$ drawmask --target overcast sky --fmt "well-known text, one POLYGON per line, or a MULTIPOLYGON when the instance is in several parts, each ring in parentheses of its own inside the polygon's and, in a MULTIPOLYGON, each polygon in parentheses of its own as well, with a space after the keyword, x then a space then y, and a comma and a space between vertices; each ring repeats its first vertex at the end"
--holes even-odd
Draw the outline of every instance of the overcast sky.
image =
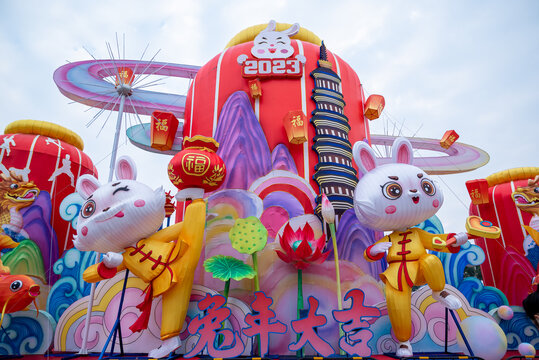
MULTIPOLYGON (((329 49, 342 57, 357 73, 367 92, 382 94, 386 100, 385 116, 371 123, 371 133, 384 133, 384 122, 402 127, 402 135, 438 138, 448 129, 455 129, 460 135, 459 141, 484 149, 492 157, 487 165, 473 172, 436 177, 445 192, 445 204, 438 214, 449 232, 463 231, 469 200, 464 184, 466 180, 486 177, 495 172, 519 166, 538 166, 539 60, 539 1, 265 1, 0 1, 0 88, 1 128, 16 119, 39 119, 58 123, 82 135, 86 145, 85 151, 97 165, 102 178, 107 177, 116 113, 112 114, 99 137, 96 136, 107 118, 102 117, 88 129, 84 126, 96 112, 81 104, 74 104, 60 93, 52 79, 53 71, 64 63, 90 59, 85 47, 97 58, 108 59, 106 41, 115 44, 115 34, 126 37, 126 58, 139 59, 148 42, 147 60, 160 49, 156 61, 195 65, 202 65, 221 51, 229 40, 242 29, 274 19, 279 22, 298 23, 323 39, 329 49)), ((161 184, 172 190, 165 172, 170 156, 150 155, 126 142, 124 133, 118 153, 134 155, 139 169, 139 179, 155 187, 161 184)), ((158 90, 186 95, 186 83, 175 79, 169 79, 158 90)))

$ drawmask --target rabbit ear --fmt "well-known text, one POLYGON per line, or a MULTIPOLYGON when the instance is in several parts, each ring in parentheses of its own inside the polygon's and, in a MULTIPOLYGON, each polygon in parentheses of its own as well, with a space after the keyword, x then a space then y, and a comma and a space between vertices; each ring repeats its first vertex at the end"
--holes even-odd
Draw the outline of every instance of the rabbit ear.
POLYGON ((275 20, 270 20, 270 22, 269 22, 267 27, 263 30, 261 31, 267 32, 271 31, 275 31, 276 27, 276 23, 275 20))
POLYGON ((411 144, 408 139, 402 137, 398 137, 394 142, 392 146, 392 153, 393 163, 412 164, 413 160, 413 149, 411 144))
POLYGON ((86 174, 79 177, 77 181, 76 188, 76 192, 85 200, 100 187, 100 183, 93 175, 86 174))
POLYGON ((127 156, 123 156, 118 159, 116 167, 116 176, 118 180, 135 180, 137 175, 136 167, 135 164, 131 158, 127 156))
POLYGON ((372 148, 366 143, 362 141, 359 141, 354 144, 353 151, 353 156, 356 163, 361 173, 364 174, 372 170, 377 166, 377 162, 375 154, 372 148))
POLYGON ((294 23, 291 27, 286 30, 282 31, 283 34, 289 36, 289 37, 294 35, 298 33, 300 29, 300 27, 298 23, 294 23))

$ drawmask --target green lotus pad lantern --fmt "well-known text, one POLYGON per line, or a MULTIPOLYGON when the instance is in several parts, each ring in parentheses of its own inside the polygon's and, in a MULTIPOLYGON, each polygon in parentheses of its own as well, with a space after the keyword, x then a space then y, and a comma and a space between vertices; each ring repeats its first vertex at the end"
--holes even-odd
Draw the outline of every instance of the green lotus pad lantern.
POLYGON ((252 279, 256 274, 252 267, 237 259, 231 256, 217 255, 204 261, 203 265, 206 272, 211 273, 214 278, 221 280, 225 282, 225 286, 223 294, 227 300, 230 286, 230 280, 233 279, 239 281, 247 278, 252 279))
POLYGON ((258 274, 257 255, 256 253, 261 250, 266 246, 268 235, 268 231, 257 217, 252 216, 244 219, 240 218, 236 220, 234 225, 229 232, 229 236, 232 247, 242 254, 250 254, 252 257, 255 274, 255 291, 260 291, 258 274))

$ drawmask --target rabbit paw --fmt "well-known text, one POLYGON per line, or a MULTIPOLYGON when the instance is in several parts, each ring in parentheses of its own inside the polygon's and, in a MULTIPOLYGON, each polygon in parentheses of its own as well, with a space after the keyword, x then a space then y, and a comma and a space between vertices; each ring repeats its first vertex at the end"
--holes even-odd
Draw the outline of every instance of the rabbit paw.
POLYGON ((397 357, 409 357, 413 356, 412 348, 410 342, 408 341, 404 342, 400 342, 397 349, 396 354, 397 357))
POLYGON ((383 242, 376 244, 370 248, 370 254, 371 256, 375 256, 381 253, 383 253, 387 251, 392 245, 392 243, 390 242, 383 242))
POLYGON ((123 257, 121 254, 113 252, 109 252, 103 256, 103 261, 104 265, 108 268, 115 268, 119 266, 123 261, 123 257))
POLYGON ((435 300, 439 302, 449 309, 456 310, 462 307, 462 304, 458 298, 453 295, 449 294, 449 292, 445 290, 440 291, 442 292, 434 292, 433 290, 432 296, 435 300))

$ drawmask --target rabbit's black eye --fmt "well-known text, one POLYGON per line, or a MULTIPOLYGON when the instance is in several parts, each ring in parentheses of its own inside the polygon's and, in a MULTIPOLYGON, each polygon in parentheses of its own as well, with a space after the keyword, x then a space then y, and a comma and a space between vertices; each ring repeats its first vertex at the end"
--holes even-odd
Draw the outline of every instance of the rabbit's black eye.
POLYGON ((389 182, 382 186, 382 191, 384 196, 387 198, 391 200, 395 200, 399 198, 402 194, 402 189, 401 185, 395 182, 389 182))
POLYGON ((428 179, 423 179, 421 182, 421 186, 423 190, 427 195, 431 196, 435 195, 436 191, 436 189, 432 181, 428 179))
POLYGON ((81 215, 83 218, 87 218, 89 217, 95 212, 96 206, 95 202, 92 200, 88 200, 83 206, 81 209, 81 215))

